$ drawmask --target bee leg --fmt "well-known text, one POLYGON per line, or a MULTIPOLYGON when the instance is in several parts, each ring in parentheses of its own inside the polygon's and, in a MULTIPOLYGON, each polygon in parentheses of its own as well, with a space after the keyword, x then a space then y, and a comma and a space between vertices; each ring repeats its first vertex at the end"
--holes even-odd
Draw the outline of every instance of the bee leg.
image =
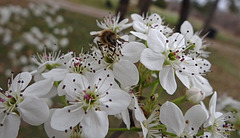
POLYGON ((103 44, 101 42, 97 41, 97 44, 99 49, 101 53, 103 58, 104 58, 103 48, 102 50, 103 44))
POLYGON ((118 49, 120 55, 123 56, 123 55, 120 48, 119 47, 119 51, 118 49))

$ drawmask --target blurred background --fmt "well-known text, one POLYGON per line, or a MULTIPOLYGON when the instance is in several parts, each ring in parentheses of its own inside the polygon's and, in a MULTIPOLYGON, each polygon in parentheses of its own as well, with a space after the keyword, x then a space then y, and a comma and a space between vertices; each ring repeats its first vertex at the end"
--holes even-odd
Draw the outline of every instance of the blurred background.
MULTIPOLYGON (((195 31, 201 31, 201 36, 207 35, 205 39, 209 46, 206 50, 212 53, 208 59, 212 64, 212 73, 208 74, 207 78, 214 89, 221 95, 225 94, 232 97, 237 100, 240 100, 240 22, 240 0, 37 0, 0 0, 0 87, 6 88, 7 84, 7 78, 13 70, 16 74, 22 71, 31 71, 36 69, 36 65, 31 61, 31 55, 43 52, 44 47, 50 50, 60 50, 63 52, 73 51, 80 53, 82 48, 87 51, 93 38, 89 33, 92 31, 102 30, 96 26, 96 19, 100 20, 110 14, 122 13, 120 19, 129 18, 132 13, 144 14, 156 12, 164 19, 165 25, 168 25, 178 31, 183 21, 188 20, 192 23, 195 31)), ((29 126, 23 123, 19 134, 19 138, 28 137, 40 138, 47 137, 44 132, 42 126, 38 127, 29 126)))

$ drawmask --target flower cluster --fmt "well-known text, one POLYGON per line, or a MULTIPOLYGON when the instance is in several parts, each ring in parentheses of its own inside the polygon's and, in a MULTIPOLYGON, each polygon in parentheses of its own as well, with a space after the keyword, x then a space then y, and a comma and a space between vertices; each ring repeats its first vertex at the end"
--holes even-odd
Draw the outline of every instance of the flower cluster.
MULTIPOLYGON (((101 22, 97 21, 97 25, 104 30, 96 31, 90 33, 94 38, 89 51, 76 53, 70 52, 63 54, 60 52, 56 52, 39 54, 34 58, 34 62, 38 65, 38 69, 31 72, 23 72, 19 74, 13 79, 13 76, 9 81, 9 88, 0 92, 0 137, 12 138, 17 136, 21 118, 26 122, 32 125, 39 125, 43 123, 46 132, 49 137, 83 137, 92 138, 97 137, 102 138, 106 136, 110 130, 108 116, 113 115, 121 119, 126 126, 127 131, 138 130, 140 136, 149 138, 173 136, 178 137, 208 137, 216 138, 229 136, 231 131, 235 130, 230 121, 234 116, 235 112, 230 112, 224 113, 216 112, 217 93, 212 88, 205 76, 210 70, 211 64, 206 58, 210 54, 204 50, 206 45, 198 33, 194 33, 192 25, 187 21, 182 24, 180 33, 175 31, 163 23, 162 19, 159 14, 154 13, 147 17, 143 17, 137 14, 131 14, 132 23, 128 23, 128 19, 119 22, 119 14, 115 17, 110 15, 101 22), (161 96, 162 91, 166 91, 169 95, 173 95, 177 90, 177 86, 176 77, 180 80, 187 90, 183 96, 170 101, 161 96), (57 96, 62 98, 63 106, 58 108, 50 108, 41 98, 51 98, 57 96), (184 114, 179 107, 179 104, 184 102, 190 102, 192 106, 184 114), (212 94, 208 110, 204 105, 203 100, 212 94), (135 31, 123 35, 122 31, 132 26, 135 31), (33 75, 35 82, 28 87, 33 75), (160 86, 160 93, 156 92, 158 86, 160 86)), ((116 128, 116 132, 122 128, 116 128)))

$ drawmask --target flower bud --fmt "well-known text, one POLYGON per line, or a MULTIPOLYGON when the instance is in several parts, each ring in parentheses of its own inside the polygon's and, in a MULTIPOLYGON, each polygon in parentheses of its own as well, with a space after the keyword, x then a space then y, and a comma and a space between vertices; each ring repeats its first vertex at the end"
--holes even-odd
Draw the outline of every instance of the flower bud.
POLYGON ((187 90, 186 94, 185 94, 187 99, 191 102, 195 104, 199 103, 201 101, 205 98, 205 93, 201 91, 202 90, 196 87, 191 87, 191 88, 187 90))

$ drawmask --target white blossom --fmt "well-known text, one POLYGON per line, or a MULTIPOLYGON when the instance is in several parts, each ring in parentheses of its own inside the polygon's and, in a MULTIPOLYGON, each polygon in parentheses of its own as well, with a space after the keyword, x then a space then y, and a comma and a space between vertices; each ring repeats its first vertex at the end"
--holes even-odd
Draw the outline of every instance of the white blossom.
POLYGON ((160 71, 159 73, 159 77, 160 83, 162 86, 167 92, 167 93, 172 94, 176 91, 177 87, 177 84, 175 78, 175 73, 177 76, 184 85, 188 88, 190 87, 190 80, 189 76, 194 76, 197 72, 197 67, 194 65, 196 64, 195 60, 191 58, 184 54, 184 52, 186 48, 185 41, 182 34, 176 33, 175 33, 167 39, 163 34, 158 31, 154 29, 151 29, 148 35, 147 44, 149 48, 144 49, 141 55, 140 61, 145 65, 145 67, 151 70, 156 71, 160 71))
POLYGON ((217 138, 222 138, 227 137, 229 136, 231 131, 235 131, 232 124, 227 122, 230 120, 233 118, 234 118, 234 116, 233 112, 229 112, 224 114, 220 112, 216 112, 217 97, 217 93, 215 91, 211 98, 209 102, 209 108, 207 112, 205 105, 202 103, 201 103, 203 108, 205 108, 205 112, 209 113, 208 114, 208 118, 206 122, 204 124, 204 128, 206 128, 205 132, 204 133, 204 137, 217 138))
POLYGON ((104 70, 97 72, 89 78, 79 74, 73 73, 68 74, 66 78, 70 80, 63 84, 64 88, 63 88, 66 92, 73 100, 68 102, 71 104, 67 106, 62 109, 57 109, 53 114, 51 121, 51 125, 54 129, 62 131, 66 130, 79 124, 79 122, 82 130, 83 130, 83 134, 87 137, 93 138, 97 136, 99 137, 103 137, 107 134, 108 130, 108 121, 107 116, 117 114, 121 112, 127 108, 130 102, 130 98, 127 93, 119 89, 112 88, 114 81, 113 74, 108 70, 104 70))
POLYGON ((184 117, 182 112, 178 107, 178 106, 171 102, 166 101, 161 107, 160 110, 160 117, 159 115, 160 120, 167 128, 167 132, 176 134, 179 137, 192 137, 196 135, 201 125, 206 121, 207 117, 207 115, 203 108, 199 105, 195 105, 188 110, 185 114, 185 116, 184 117))
POLYGON ((20 125, 20 118, 21 118, 26 122, 32 125, 39 125, 43 123, 47 120, 49 114, 49 110, 47 104, 38 98, 47 94, 50 90, 53 82, 51 79, 47 79, 42 81, 37 82, 27 87, 27 86, 30 82, 32 78, 31 74, 27 72, 23 72, 23 73, 18 74, 14 79, 10 80, 10 85, 8 90, 6 91, 1 91, 0 96, 0 137, 8 138, 12 138, 17 136, 19 127, 20 125))
POLYGON ((147 40, 147 35, 148 37, 149 30, 154 29, 155 29, 167 36, 172 33, 172 30, 168 27, 163 25, 162 19, 158 14, 154 13, 149 16, 143 17, 137 14, 131 14, 131 17, 133 21, 133 27, 136 32, 135 31, 131 31, 129 32, 136 36, 140 38, 140 39, 147 40))

